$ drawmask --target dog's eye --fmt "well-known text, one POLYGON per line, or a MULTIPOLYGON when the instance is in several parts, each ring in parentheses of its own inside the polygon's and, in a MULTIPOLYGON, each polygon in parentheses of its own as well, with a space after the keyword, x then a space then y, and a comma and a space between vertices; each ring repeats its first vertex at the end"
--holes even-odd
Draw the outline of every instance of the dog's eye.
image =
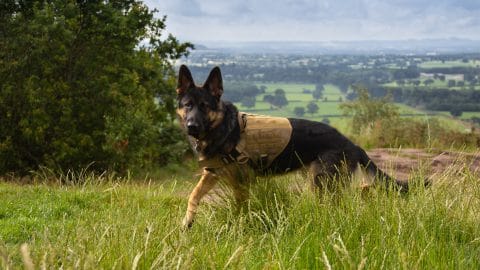
POLYGON ((188 109, 193 107, 193 103, 191 102, 186 102, 184 105, 184 107, 188 108, 188 109))

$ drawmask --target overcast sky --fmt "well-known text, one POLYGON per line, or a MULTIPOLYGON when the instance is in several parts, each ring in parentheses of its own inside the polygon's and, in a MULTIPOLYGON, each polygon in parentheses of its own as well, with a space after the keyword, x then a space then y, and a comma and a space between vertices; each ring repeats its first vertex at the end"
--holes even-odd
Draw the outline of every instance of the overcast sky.
POLYGON ((343 40, 395 40, 456 37, 480 40, 480 0, 317 0, 153 0, 144 0, 149 7, 158 9, 160 14, 167 15, 167 30, 183 41, 320 41, 343 40))

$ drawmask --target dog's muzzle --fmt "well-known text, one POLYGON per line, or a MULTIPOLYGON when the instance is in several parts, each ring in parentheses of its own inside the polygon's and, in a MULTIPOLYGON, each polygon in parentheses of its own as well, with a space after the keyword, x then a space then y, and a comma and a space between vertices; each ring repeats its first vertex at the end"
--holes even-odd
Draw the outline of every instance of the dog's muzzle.
POLYGON ((192 136, 196 138, 198 138, 200 134, 200 126, 197 124, 190 122, 188 123, 187 124, 187 131, 188 135, 192 136))

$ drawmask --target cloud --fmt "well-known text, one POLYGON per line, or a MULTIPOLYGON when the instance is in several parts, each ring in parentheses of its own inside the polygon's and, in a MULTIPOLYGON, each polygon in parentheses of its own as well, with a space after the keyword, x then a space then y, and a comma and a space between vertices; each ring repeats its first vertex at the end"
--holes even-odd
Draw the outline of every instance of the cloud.
POLYGON ((181 39, 194 41, 209 40, 252 41, 267 40, 302 40, 309 41, 332 40, 435 38, 458 37, 480 39, 480 0, 389 0, 286 0, 232 0, 228 1, 210 0, 187 0, 183 1, 173 0, 149 0, 145 2, 151 7, 155 7, 163 14, 167 15, 167 28, 181 39))

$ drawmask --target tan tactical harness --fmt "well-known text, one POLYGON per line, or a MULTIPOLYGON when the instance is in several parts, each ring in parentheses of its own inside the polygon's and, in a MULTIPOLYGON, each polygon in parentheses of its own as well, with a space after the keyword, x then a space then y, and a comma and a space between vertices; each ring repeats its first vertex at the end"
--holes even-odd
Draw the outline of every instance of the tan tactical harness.
POLYGON ((292 129, 290 122, 287 118, 265 116, 261 115, 248 114, 239 112, 238 116, 238 120, 240 127, 240 138, 239 142, 235 148, 236 155, 217 156, 207 159, 199 156, 199 163, 201 167, 211 169, 220 168, 233 162, 243 164, 250 162, 257 169, 264 169, 270 166, 273 161, 286 147, 291 137, 292 129))

